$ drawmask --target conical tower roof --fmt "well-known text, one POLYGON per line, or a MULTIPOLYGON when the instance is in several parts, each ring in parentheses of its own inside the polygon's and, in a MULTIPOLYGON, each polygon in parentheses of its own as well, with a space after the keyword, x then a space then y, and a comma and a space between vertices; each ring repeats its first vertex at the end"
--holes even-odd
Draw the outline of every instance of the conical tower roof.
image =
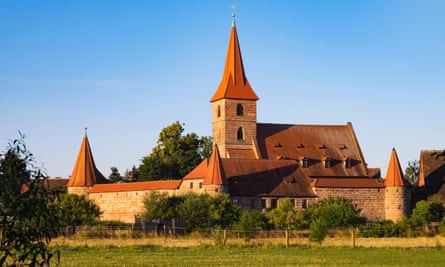
POLYGON ((108 181, 96 167, 94 161, 88 139, 87 135, 86 133, 83 139, 72 173, 67 185, 69 187, 92 186, 95 184, 104 183, 108 183, 108 181))
POLYGON ((212 153, 209 162, 207 174, 204 178, 203 184, 206 185, 225 185, 227 184, 227 180, 223 169, 221 160, 217 146, 218 145, 214 145, 212 153))
POLYGON ((230 99, 253 100, 258 100, 259 98, 255 93, 246 77, 244 70, 238 38, 235 23, 233 22, 231 31, 223 76, 219 86, 213 97, 211 98, 210 103, 222 99, 230 99))
POLYGON ((389 164, 387 169, 387 173, 385 179, 385 186, 389 187, 400 186, 409 186, 409 183, 405 180, 395 148, 393 148, 391 154, 389 164))

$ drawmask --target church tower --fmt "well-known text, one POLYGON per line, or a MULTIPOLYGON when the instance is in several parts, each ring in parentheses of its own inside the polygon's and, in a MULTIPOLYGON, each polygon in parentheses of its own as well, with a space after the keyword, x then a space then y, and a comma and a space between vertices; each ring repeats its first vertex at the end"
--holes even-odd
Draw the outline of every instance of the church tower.
POLYGON ((256 102, 259 98, 255 93, 245 75, 237 33, 235 23, 233 19, 223 76, 218 88, 210 101, 212 103, 213 141, 218 147, 222 158, 258 158, 256 151, 256 119, 257 115, 256 102))
POLYGON ((404 178, 403 174, 397 154, 395 149, 393 148, 390 159, 385 180, 385 198, 384 202, 385 210, 385 220, 391 220, 395 222, 400 221, 404 216, 408 216, 410 213, 410 204, 411 196, 410 185, 404 178))

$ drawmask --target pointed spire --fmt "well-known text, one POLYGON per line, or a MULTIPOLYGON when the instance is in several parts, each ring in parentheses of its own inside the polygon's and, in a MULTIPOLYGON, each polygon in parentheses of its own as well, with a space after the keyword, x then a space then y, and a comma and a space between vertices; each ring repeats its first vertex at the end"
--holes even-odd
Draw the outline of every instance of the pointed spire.
POLYGON ((211 154, 209 162, 207 175, 204 178, 203 184, 206 185, 226 185, 227 183, 227 179, 226 179, 218 149, 216 143, 213 148, 212 154, 211 154))
POLYGON ((387 173, 385 179, 385 185, 388 186, 409 186, 409 183, 405 180, 395 148, 393 148, 391 154, 389 164, 387 169, 387 173))
POLYGON ((254 100, 259 99, 251 87, 249 82, 246 77, 243 65, 239 43, 235 23, 235 16, 233 15, 232 23, 232 27, 229 42, 224 71, 222 79, 218 88, 214 95, 209 102, 213 102, 225 98, 233 99, 254 100))
POLYGON ((78 156, 74 166, 72 174, 68 182, 67 186, 92 186, 98 183, 107 183, 108 181, 96 167, 94 161, 88 139, 87 134, 87 129, 85 126, 85 135, 82 141, 78 156))

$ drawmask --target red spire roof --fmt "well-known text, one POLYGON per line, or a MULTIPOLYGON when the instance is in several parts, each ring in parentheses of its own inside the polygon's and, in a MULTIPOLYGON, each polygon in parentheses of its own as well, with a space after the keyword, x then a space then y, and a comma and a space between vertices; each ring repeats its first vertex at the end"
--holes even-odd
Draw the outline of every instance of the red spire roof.
POLYGON ((77 159, 74 166, 72 174, 69 180, 67 185, 68 187, 83 186, 92 186, 98 183, 107 183, 108 181, 100 172, 96 167, 94 161, 88 139, 87 135, 85 134, 79 151, 77 159))
POLYGON ((409 186, 408 182, 405 180, 395 148, 393 148, 390 159, 385 180, 385 186, 409 186))
POLYGON ((204 178, 203 184, 206 185, 225 185, 227 184, 227 180, 222 166, 221 160, 218 149, 216 145, 214 145, 214 146, 211 157, 210 156, 207 174, 204 178))
POLYGON ((233 23, 231 31, 229 43, 224 72, 221 82, 217 90, 214 95, 209 102, 213 102, 218 100, 227 98, 232 99, 255 100, 259 99, 253 90, 245 75, 241 54, 237 33, 235 24, 233 23))

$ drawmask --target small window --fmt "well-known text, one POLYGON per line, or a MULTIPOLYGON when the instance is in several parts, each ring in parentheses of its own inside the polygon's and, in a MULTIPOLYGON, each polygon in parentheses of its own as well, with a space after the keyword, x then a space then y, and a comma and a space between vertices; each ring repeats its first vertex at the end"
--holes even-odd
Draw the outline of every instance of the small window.
POLYGON ((347 158, 343 160, 344 167, 348 169, 349 167, 350 169, 352 164, 350 163, 352 162, 351 159, 347 158))
POLYGON ((271 208, 277 208, 277 199, 271 199, 271 208))
POLYGON ((326 168, 330 168, 331 166, 331 160, 328 158, 327 158, 323 160, 324 167, 326 168))
POLYGON ((261 205, 262 209, 265 209, 266 207, 266 199, 261 199, 261 205))
POLYGON ((256 200, 254 199, 250 199, 250 209, 256 209, 256 200))
POLYGON ((242 127, 239 127, 237 133, 237 140, 243 140, 244 138, 243 130, 242 127))
POLYGON ((290 199, 291 204, 294 208, 295 206, 295 199, 290 199))
POLYGON ((199 184, 199 188, 202 189, 203 185, 203 183, 201 181, 199 184))
POLYGON ((191 190, 192 188, 193 190, 193 182, 192 182, 189 184, 191 190))
POLYGON ((244 114, 244 109, 242 104, 237 104, 237 116, 243 116, 244 114))
POLYGON ((219 104, 217 107, 217 117, 220 117, 221 115, 221 108, 219 104))
POLYGON ((302 168, 308 168, 308 159, 307 158, 303 158, 300 162, 302 168))
POLYGON ((301 205, 302 209, 306 209, 308 206, 308 200, 307 199, 303 199, 301 205))

